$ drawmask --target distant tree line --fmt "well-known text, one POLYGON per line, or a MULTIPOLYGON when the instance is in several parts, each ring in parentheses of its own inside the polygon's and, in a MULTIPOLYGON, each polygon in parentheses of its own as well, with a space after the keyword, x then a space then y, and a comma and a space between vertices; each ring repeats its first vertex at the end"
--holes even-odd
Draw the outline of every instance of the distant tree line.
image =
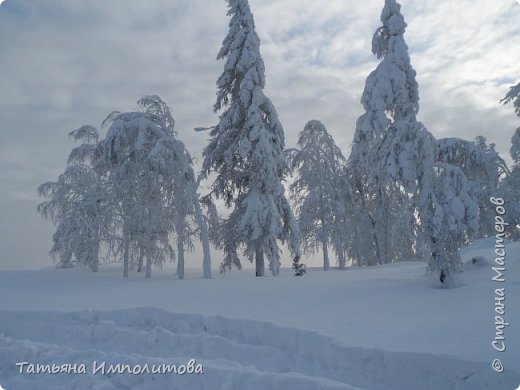
MULTIPOLYGON (((281 244, 287 244, 298 274, 304 273, 300 255, 323 252, 323 270, 330 270, 332 253, 336 257, 340 270, 350 266, 366 266, 405 261, 424 261, 442 283, 448 283, 461 268, 460 249, 472 240, 494 235, 494 217, 490 197, 503 197, 509 206, 507 217, 510 238, 519 239, 520 209, 520 127, 512 138, 511 155, 514 165, 510 168, 483 136, 479 136, 473 141, 451 138, 436 139, 417 118, 419 97, 416 73, 411 65, 404 34, 407 27, 396 0, 386 0, 381 16, 382 25, 376 30, 372 42, 372 53, 381 61, 368 77, 361 99, 364 111, 357 121, 350 153, 346 158, 321 121, 310 120, 300 134, 296 149, 286 149, 283 128, 273 104, 264 93, 265 71, 253 17, 247 0, 228 0, 230 24, 217 59, 225 60, 224 70, 217 81, 217 99, 213 110, 220 114, 218 124, 211 128, 208 145, 204 149, 202 171, 196 176, 190 155, 177 136, 173 115, 164 101, 156 95, 142 97, 135 112, 112 112, 101 125, 108 129, 103 140, 95 127, 85 126, 71 132, 71 137, 80 144, 71 151, 65 171, 56 182, 43 183, 37 190, 46 200, 38 206, 39 213, 57 226, 51 252, 61 268, 81 264, 97 272, 102 252, 106 260, 122 262, 124 277, 132 270, 151 276, 153 266, 160 269, 165 262, 176 258, 178 278, 184 278, 184 253, 193 247, 196 237, 201 241, 203 250, 203 278, 211 278, 210 242, 223 253, 220 272, 242 267, 241 256, 255 263, 256 276, 264 276, 266 264, 273 275, 278 275, 281 264, 281 244), (213 180, 209 192, 202 197, 198 191, 201 180, 213 180), (226 217, 219 215, 215 204, 218 199, 229 209, 226 217), (291 174, 293 178, 287 198, 284 182, 291 174)), ((520 83, 509 90, 502 103, 513 103, 516 114, 520 117, 520 83)))

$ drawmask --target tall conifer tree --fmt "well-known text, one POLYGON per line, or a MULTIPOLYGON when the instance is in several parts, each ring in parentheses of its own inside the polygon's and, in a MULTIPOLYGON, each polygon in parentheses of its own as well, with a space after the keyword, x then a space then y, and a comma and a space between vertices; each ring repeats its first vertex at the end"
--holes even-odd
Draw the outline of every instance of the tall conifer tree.
POLYGON ((256 260, 256 276, 264 276, 264 257, 268 258, 270 271, 277 276, 280 266, 280 251, 277 240, 289 240, 289 246, 294 256, 299 255, 299 232, 293 213, 285 196, 282 182, 289 168, 284 154, 284 132, 273 104, 263 93, 265 85, 264 63, 260 54, 260 40, 255 30, 254 20, 247 0, 229 0, 229 30, 217 58, 226 60, 224 71, 217 81, 218 91, 214 111, 222 111, 219 122, 212 130, 210 142, 204 151, 203 173, 206 177, 213 171, 217 175, 210 194, 222 199, 228 207, 232 207, 231 215, 224 221, 223 237, 220 245, 226 254, 221 269, 240 267, 237 251, 241 246, 245 246, 245 254, 251 261, 256 260))

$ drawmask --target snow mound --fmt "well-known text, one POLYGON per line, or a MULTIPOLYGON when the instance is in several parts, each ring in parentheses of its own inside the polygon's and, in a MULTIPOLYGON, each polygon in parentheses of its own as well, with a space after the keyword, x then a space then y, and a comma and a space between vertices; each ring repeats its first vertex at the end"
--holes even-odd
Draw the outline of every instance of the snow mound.
POLYGON ((404 352, 386 352, 374 349, 348 347, 336 339, 308 331, 282 327, 263 322, 171 313, 154 307, 111 311, 83 311, 74 313, 1 311, 2 325, 0 329, 0 384, 7 389, 94 389, 98 390, 125 389, 197 389, 258 390, 281 389, 287 390, 368 389, 444 389, 513 389, 519 383, 520 375, 513 370, 498 376, 486 364, 466 361, 449 356, 404 352), (106 366, 120 364, 158 366, 164 364, 186 365, 192 359, 203 366, 203 374, 157 374, 143 373, 139 375, 96 372, 93 376, 92 369, 95 361, 98 366, 105 361, 106 366), (39 374, 21 373, 15 363, 28 362, 34 364, 86 364, 86 374, 39 374))

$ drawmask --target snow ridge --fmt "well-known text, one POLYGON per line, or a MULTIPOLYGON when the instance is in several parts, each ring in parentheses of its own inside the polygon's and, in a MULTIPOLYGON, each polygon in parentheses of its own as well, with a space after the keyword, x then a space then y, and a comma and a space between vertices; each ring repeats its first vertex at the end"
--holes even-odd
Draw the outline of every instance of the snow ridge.
POLYGON ((448 356, 414 353, 391 353, 380 350, 348 347, 335 339, 312 332, 278 326, 264 322, 172 313, 154 308, 139 308, 104 312, 100 311, 85 311, 73 313, 1 311, 2 329, 0 336, 0 383, 8 389, 44 389, 55 388, 96 389, 235 389, 261 390, 270 389, 401 389, 442 389, 513 388, 520 378, 519 373, 513 371, 497 376, 485 364, 466 361, 448 356), (126 374, 92 375, 92 363, 143 365, 148 364, 187 364, 190 358, 203 365, 204 374, 189 375, 161 374, 130 375, 126 374), (86 363, 87 375, 55 374, 20 374, 14 362, 25 362, 47 364, 86 363))

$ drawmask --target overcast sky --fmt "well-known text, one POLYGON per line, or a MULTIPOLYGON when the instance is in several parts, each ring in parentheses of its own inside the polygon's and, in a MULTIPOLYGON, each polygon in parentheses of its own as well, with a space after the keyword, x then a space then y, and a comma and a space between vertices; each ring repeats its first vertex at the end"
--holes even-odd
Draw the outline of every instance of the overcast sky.
MULTIPOLYGON (((0 7, 0 269, 45 267, 53 263, 49 255, 53 226, 36 215, 37 196, 36 187, 44 181, 55 180, 64 169, 67 156, 73 145, 67 132, 87 123, 96 126, 113 110, 133 110, 140 96, 158 93, 173 109, 179 135, 193 156, 200 158, 208 133, 194 133, 193 127, 215 125, 218 117, 212 111, 216 89, 215 83, 224 63, 215 59, 228 27, 227 7, 225 0, 6 0, 0 7)), ((421 104, 419 118, 437 138, 452 136, 470 139, 483 134, 507 160, 511 136, 520 123, 510 107, 498 104, 510 87, 520 81, 520 6, 515 0, 401 0, 402 10, 408 26, 405 36, 419 85, 421 104)), ((275 105, 285 129, 287 146, 294 146, 299 132, 310 118, 323 121, 344 153, 348 155, 357 117, 363 113, 360 99, 366 77, 378 65, 370 50, 373 33, 378 26, 384 0, 250 0, 266 68, 266 93, 275 105)))

